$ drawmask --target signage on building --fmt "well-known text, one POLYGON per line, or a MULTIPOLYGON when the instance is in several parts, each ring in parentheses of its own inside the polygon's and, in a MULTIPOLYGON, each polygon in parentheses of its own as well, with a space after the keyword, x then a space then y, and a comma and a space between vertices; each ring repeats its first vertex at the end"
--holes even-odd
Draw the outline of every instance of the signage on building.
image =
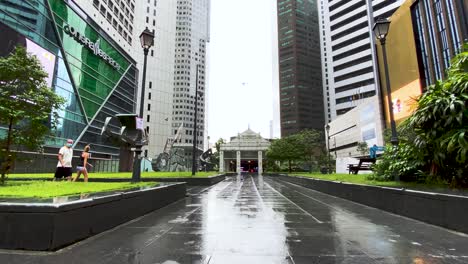
POLYGON ((120 65, 106 53, 100 48, 100 41, 99 39, 94 42, 93 42, 83 34, 78 32, 75 28, 67 24, 65 24, 63 28, 64 32, 73 38, 78 42, 92 51, 95 55, 100 57, 117 70, 121 69, 120 68, 120 65))

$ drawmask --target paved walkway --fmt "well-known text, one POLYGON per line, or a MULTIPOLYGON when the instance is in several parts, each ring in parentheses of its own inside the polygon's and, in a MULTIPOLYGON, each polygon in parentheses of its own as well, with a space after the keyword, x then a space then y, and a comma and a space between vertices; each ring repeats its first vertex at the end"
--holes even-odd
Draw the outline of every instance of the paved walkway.
POLYGON ((209 188, 192 188, 190 197, 104 233, 53 253, 42 253, 11 251, 0 251, 0 263, 67 263, 162 263, 166 264, 187 263, 223 264, 326 263, 406 263, 417 264, 440 263, 468 263, 468 236, 377 210, 267 177, 248 177, 244 180, 234 177, 209 188))

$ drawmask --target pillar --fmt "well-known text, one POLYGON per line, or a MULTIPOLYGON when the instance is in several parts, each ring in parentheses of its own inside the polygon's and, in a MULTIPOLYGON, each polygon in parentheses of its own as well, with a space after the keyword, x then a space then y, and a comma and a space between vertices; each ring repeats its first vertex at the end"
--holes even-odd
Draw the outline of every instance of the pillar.
POLYGON ((237 163, 236 166, 237 166, 236 170, 239 175, 241 172, 241 151, 237 151, 237 160, 236 158, 237 163))
POLYGON ((219 171, 220 173, 224 173, 225 172, 224 163, 225 163, 224 158, 224 151, 220 151, 219 158, 219 171))
POLYGON ((262 151, 258 151, 258 173, 260 176, 263 172, 263 153, 262 151))

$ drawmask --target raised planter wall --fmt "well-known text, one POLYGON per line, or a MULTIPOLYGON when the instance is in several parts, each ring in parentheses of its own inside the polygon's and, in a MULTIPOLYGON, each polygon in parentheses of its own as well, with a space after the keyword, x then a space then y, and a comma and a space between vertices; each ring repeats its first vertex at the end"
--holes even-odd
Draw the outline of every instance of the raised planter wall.
MULTIPOLYGON (((185 177, 177 178, 164 178, 152 177, 150 178, 146 177, 141 179, 142 182, 185 182, 189 186, 210 186, 224 180, 226 175, 222 174, 223 175, 218 175, 209 177, 191 178, 183 178, 185 177)), ((132 180, 131 178, 94 178, 90 177, 88 182, 128 182, 132 180)), ((44 181, 53 180, 53 173, 50 178, 11 178, 8 180, 19 181, 27 181, 32 180, 36 181, 40 180, 44 181)), ((82 181, 83 177, 80 177, 81 182, 82 181)))
POLYGON ((42 204, 34 203, 26 204, 0 203, 0 248, 7 249, 46 250, 55 250, 91 236, 102 232, 172 203, 185 197, 186 193, 186 183, 176 183, 171 185, 157 187, 144 190, 132 191, 60 204, 42 204))
POLYGON ((334 196, 342 198, 404 216, 450 229, 468 233, 468 197, 425 192, 394 188, 363 185, 328 181, 303 177, 296 177, 290 176, 269 174, 283 181, 289 182, 334 196))

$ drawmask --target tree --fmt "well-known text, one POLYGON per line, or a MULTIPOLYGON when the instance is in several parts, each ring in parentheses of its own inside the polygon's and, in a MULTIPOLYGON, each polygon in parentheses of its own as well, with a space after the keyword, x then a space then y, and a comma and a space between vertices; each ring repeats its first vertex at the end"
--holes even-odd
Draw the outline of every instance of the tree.
MULTIPOLYGON (((215 143, 215 147, 216 151, 214 154, 213 152, 212 163, 215 164, 215 167, 219 166, 220 158, 220 148, 222 144, 226 143, 226 141, 222 138, 221 138, 215 143)), ((219 168, 218 169, 219 171, 219 168)))
POLYGON ((375 166, 377 177, 392 180, 397 174, 402 179, 417 180, 421 181, 426 180, 437 181, 442 180, 454 186, 468 186, 468 53, 468 45, 465 45, 464 51, 454 58, 445 80, 437 81, 434 85, 427 87, 425 92, 416 100, 417 108, 413 114, 399 126, 400 143, 398 149, 388 146, 380 162, 375 166))
POLYGON ((325 147, 324 136, 320 131, 316 130, 312 130, 306 129, 308 130, 303 130, 299 133, 297 135, 299 142, 299 148, 302 153, 302 160, 308 163, 310 172, 312 172, 314 165, 318 163, 321 157, 325 155, 325 147))
POLYGON ((5 180, 5 176, 14 164, 15 156, 15 148, 22 146, 36 150, 43 144, 44 140, 50 129, 57 125, 58 116, 57 112, 66 101, 47 86, 45 79, 48 75, 42 68, 41 64, 35 56, 28 54, 25 48, 18 46, 12 54, 8 57, 0 58, 0 123, 6 127, 6 135, 1 137, 0 142, 0 157, 1 165, 0 169, 1 177, 0 183, 3 184, 5 180))
POLYGON ((357 149, 356 150, 362 154, 360 155, 364 155, 363 156, 369 153, 369 148, 367 142, 358 142, 357 147, 357 149))
POLYGON ((297 134, 293 135, 279 139, 274 140, 267 151, 266 155, 269 160, 278 161, 288 161, 288 171, 292 173, 292 161, 299 160, 303 158, 303 152, 301 148, 301 142, 300 138, 297 134))
POLYGON ((447 73, 447 78, 427 88, 427 91, 418 99, 417 103, 418 107, 411 117, 402 125, 402 130, 410 131, 414 131, 415 135, 414 144, 417 149, 423 153, 430 175, 440 177, 448 181, 454 181, 462 185, 468 185, 468 109, 468 45, 465 45, 465 50, 454 58, 452 64, 447 73))

